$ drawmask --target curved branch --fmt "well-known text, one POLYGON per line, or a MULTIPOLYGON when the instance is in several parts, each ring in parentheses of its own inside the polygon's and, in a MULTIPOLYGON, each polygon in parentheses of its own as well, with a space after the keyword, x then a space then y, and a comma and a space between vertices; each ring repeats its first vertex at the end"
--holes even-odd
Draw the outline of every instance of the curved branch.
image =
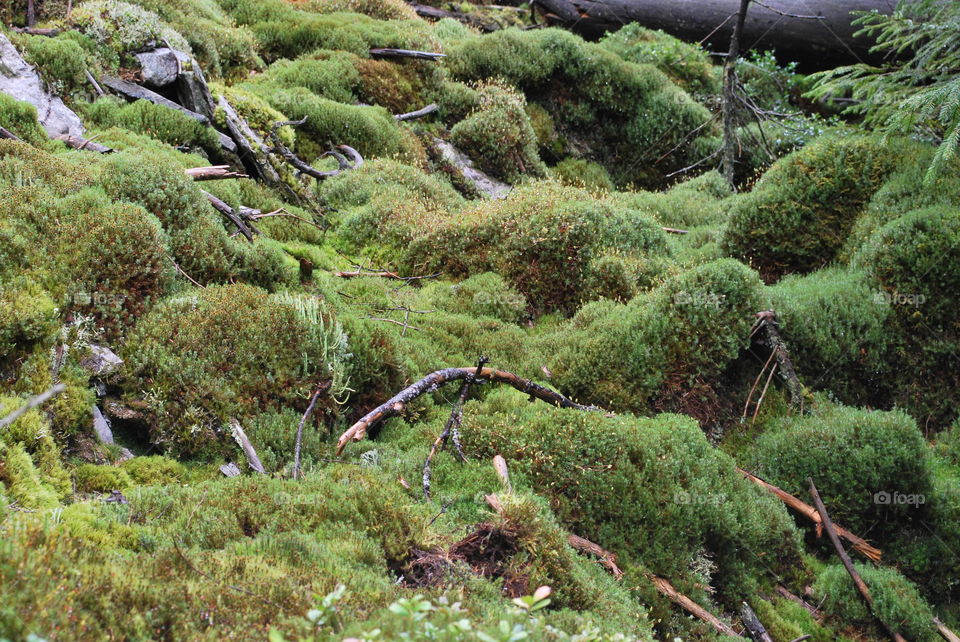
POLYGON ((349 441, 361 441, 366 435, 368 429, 388 418, 401 414, 409 403, 426 393, 430 393, 447 383, 472 377, 479 380, 505 384, 531 396, 561 408, 567 408, 585 411, 599 411, 600 408, 575 403, 561 394, 507 371, 490 368, 483 368, 478 372, 475 366, 458 368, 449 368, 436 371, 409 386, 359 420, 339 437, 336 453, 340 454, 349 441))

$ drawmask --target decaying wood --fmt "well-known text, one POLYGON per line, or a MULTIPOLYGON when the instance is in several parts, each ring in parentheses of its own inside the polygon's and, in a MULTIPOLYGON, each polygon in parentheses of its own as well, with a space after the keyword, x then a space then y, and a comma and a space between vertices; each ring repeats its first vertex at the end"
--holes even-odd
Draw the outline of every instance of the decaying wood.
POLYGON ((501 455, 498 454, 493 457, 493 466, 499 478, 508 492, 512 492, 512 486, 509 475, 508 467, 506 461, 501 455))
POLYGON ((464 379, 457 400, 453 405, 450 415, 443 430, 434 442, 422 468, 422 485, 425 499, 430 500, 431 464, 432 460, 438 450, 446 445, 448 441, 452 439, 456 456, 462 463, 467 461, 460 443, 459 429, 462 423, 463 407, 469 395, 471 386, 476 382, 476 375, 489 360, 482 355, 478 361, 475 374, 464 379))
POLYGON ((184 170, 184 173, 195 181, 200 181, 243 178, 250 178, 247 174, 233 171, 229 165, 213 166, 190 168, 184 170))
POLYGON ((106 95, 104 91, 100 85, 88 69, 84 69, 84 73, 87 80, 92 86, 94 90, 99 97, 102 97, 106 95))
POLYGON ((11 132, 4 127, 0 126, 0 139, 5 139, 17 141, 21 140, 17 135, 11 132))
MULTIPOLYGON (((778 497, 782 502, 815 524, 819 532, 822 526, 821 516, 816 509, 783 490, 771 484, 742 469, 736 468, 738 472, 757 485, 778 497)), ((835 529, 839 536, 846 540, 859 552, 874 562, 879 562, 882 555, 881 550, 874 547, 864 540, 841 526, 835 525, 835 529)))
POLYGON ((229 219, 246 238, 252 243, 254 231, 233 208, 211 193, 201 190, 211 204, 216 209, 229 219))
POLYGON ((269 150, 263 140, 237 112, 225 98, 220 96, 217 106, 221 111, 231 138, 234 142, 236 150, 240 158, 250 173, 271 186, 282 188, 285 192, 293 194, 295 203, 300 200, 288 185, 284 182, 269 161, 269 150))
POLYGON ((338 145, 337 148, 343 151, 352 158, 352 164, 341 154, 333 150, 327 152, 323 155, 330 155, 337 159, 339 164, 338 169, 325 171, 318 170, 298 157, 295 153, 283 144, 277 132, 281 128, 285 126, 296 126, 305 124, 309 118, 305 117, 299 120, 280 121, 273 124, 270 134, 273 145, 270 151, 277 154, 301 173, 319 179, 329 178, 337 175, 346 170, 359 168, 364 162, 362 156, 352 147, 345 145, 338 145))
POLYGON ((411 120, 423 117, 438 111, 439 107, 436 103, 432 103, 420 109, 415 111, 395 115, 394 118, 398 121, 404 121, 411 120))
POLYGON ((23 405, 9 413, 0 419, 0 429, 5 428, 32 409, 40 406, 59 394, 65 391, 66 387, 63 383, 58 383, 47 390, 39 394, 28 399, 23 405))
POLYGON ((936 616, 933 620, 934 625, 936 626, 939 633, 947 642, 960 642, 960 637, 959 637, 941 621, 936 616))
POLYGON ((411 58, 437 61, 446 56, 446 54, 435 52, 429 52, 391 48, 373 48, 369 50, 370 55, 375 58, 411 58))
POLYGON ((368 429, 391 417, 401 414, 411 402, 424 394, 429 393, 450 382, 464 379, 470 377, 480 380, 509 385, 535 399, 539 399, 558 407, 589 411, 599 411, 598 407, 581 405, 552 390, 507 371, 490 368, 482 368, 478 374, 476 368, 472 367, 448 368, 436 371, 409 386, 387 401, 368 413, 343 433, 338 440, 337 453, 341 453, 343 449, 349 441, 359 441, 365 438, 368 429))
POLYGON ((111 148, 95 142, 93 140, 85 139, 81 137, 68 134, 62 134, 54 138, 63 142, 68 146, 77 150, 87 150, 99 153, 106 154, 112 153, 116 151, 111 148))
POLYGON ((755 642, 773 642, 773 640, 753 610, 747 602, 742 602, 741 609, 741 620, 750 638, 755 642))
POLYGON ((103 85, 127 98, 135 100, 146 100, 155 104, 175 110, 205 125, 210 125, 209 119, 204 115, 186 108, 170 100, 159 94, 137 84, 113 77, 106 76, 101 79, 103 85))
POLYGON ((780 375, 789 392, 791 404, 794 408, 802 409, 804 398, 804 389, 794 369, 787 347, 780 335, 775 310, 766 310, 756 314, 757 319, 750 336, 756 336, 759 343, 774 353, 780 375))
POLYGON ((230 423, 233 437, 239 444, 244 452, 251 469, 261 474, 265 474, 265 470, 252 444, 246 435, 237 419, 233 418, 230 423))
POLYGON ((320 394, 329 389, 331 383, 327 382, 325 386, 318 386, 312 394, 309 404, 298 425, 295 442, 294 461, 292 476, 295 479, 299 478, 303 430, 306 423, 313 411, 320 394))
POLYGON ((48 28, 26 27, 22 28, 18 27, 14 27, 12 30, 17 33, 21 33, 35 36, 54 37, 60 34, 62 30, 55 28, 48 28))
POLYGON ((625 573, 616 565, 616 555, 604 549, 591 541, 573 534, 569 534, 568 538, 568 542, 571 547, 578 552, 591 555, 597 557, 600 564, 606 568, 617 580, 622 579, 625 573))
POLYGON ((850 558, 842 544, 814 483, 812 479, 808 478, 810 493, 817 511, 821 518, 822 524, 837 554, 867 606, 868 609, 887 632, 894 642, 905 642, 904 638, 897 632, 893 630, 876 614, 873 599, 866 584, 855 568, 850 558))
POLYGON ((648 574, 648 579, 652 582, 659 592, 694 616, 709 624, 718 632, 724 635, 738 638, 742 637, 728 625, 686 596, 678 592, 666 578, 648 574))
POLYGON ((779 595, 797 604, 806 610, 819 622, 822 618, 822 617, 817 608, 810 604, 781 585, 777 585, 775 589, 779 595))
POLYGON ((683 235, 689 234, 689 231, 681 229, 668 227, 662 227, 663 231, 674 234, 683 235))

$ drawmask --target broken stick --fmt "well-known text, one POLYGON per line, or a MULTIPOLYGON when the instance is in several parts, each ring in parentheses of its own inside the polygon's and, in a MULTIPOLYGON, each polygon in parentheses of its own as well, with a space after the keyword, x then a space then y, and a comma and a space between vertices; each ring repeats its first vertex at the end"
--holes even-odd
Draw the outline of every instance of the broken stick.
POLYGON ((872 597, 867 586, 855 568, 849 556, 844 549, 842 544, 814 483, 811 477, 807 479, 810 486, 810 493, 828 536, 837 554, 867 606, 868 609, 887 632, 894 642, 905 642, 904 638, 877 615, 872 597))
POLYGON ((406 388, 393 397, 370 412, 354 424, 339 437, 336 453, 340 453, 349 441, 359 441, 365 438, 368 429, 386 419, 401 414, 409 403, 425 393, 432 392, 447 383, 471 377, 482 380, 509 385, 535 399, 539 399, 558 407, 588 411, 600 411, 596 406, 586 406, 576 403, 559 393, 510 372, 491 368, 482 368, 478 371, 473 367, 439 369, 406 388))
POLYGON ((728 625, 686 596, 678 592, 667 579, 650 574, 648 578, 654 585, 660 593, 696 617, 709 624, 718 632, 724 635, 738 638, 742 637, 728 625))
POLYGON ((250 178, 247 174, 233 171, 229 165, 220 165, 216 166, 198 167, 185 169, 184 173, 195 181, 201 181, 227 179, 242 178, 250 178))
POLYGON ((741 607, 741 620, 750 638, 755 642, 773 642, 773 640, 752 608, 744 600, 741 607))

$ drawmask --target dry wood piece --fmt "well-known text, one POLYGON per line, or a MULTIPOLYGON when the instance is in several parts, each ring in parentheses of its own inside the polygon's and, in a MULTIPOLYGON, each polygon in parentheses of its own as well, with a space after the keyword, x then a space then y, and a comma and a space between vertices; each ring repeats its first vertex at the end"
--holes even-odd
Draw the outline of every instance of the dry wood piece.
POLYGON ((394 115, 394 118, 398 121, 403 121, 415 119, 423 117, 438 111, 439 107, 436 103, 432 103, 418 110, 406 113, 394 115))
MULTIPOLYGON (((816 509, 783 490, 763 480, 744 470, 737 468, 738 472, 754 483, 775 495, 788 506, 802 515, 815 524, 819 532, 822 526, 821 516, 816 509)), ((882 555, 881 550, 874 547, 858 536, 840 526, 835 526, 836 530, 840 537, 846 540, 859 552, 874 562, 879 562, 882 555)))
POLYGON ((246 435, 237 419, 233 418, 230 423, 233 437, 237 441, 244 451, 251 469, 261 474, 265 474, 265 470, 252 444, 246 435))
POLYGON ((61 383, 53 386, 42 393, 30 398, 20 407, 11 412, 0 419, 0 428, 5 428, 10 425, 20 417, 30 410, 39 406, 45 403, 65 390, 66 386, 61 383))
POLYGON ((742 602, 741 611, 741 620, 750 638, 755 642, 773 642, 773 640, 755 613, 747 602, 742 602))
POLYGON ((17 33, 21 33, 29 35, 50 37, 54 37, 60 34, 62 30, 55 28, 45 28, 27 27, 23 28, 15 27, 12 30, 17 33))
POLYGON ((508 492, 512 492, 512 486, 509 475, 508 467, 505 459, 500 455, 498 454, 493 457, 493 465, 496 472, 501 481, 508 492))
POLYGON ((960 642, 960 638, 950 629, 939 620, 940 619, 935 617, 933 621, 938 630, 939 634, 948 642, 960 642))
POLYGON ((17 141, 21 140, 17 135, 11 132, 4 127, 0 126, 0 139, 7 139, 17 141))
POLYGON ((804 389, 796 374, 785 343, 780 335, 775 310, 766 310, 756 314, 757 319, 751 332, 751 336, 758 335, 758 342, 773 352, 779 368, 779 373, 789 392, 792 406, 802 409, 804 397, 804 389))
POLYGON ((253 236, 255 228, 251 228, 233 208, 211 193, 201 190, 213 206, 216 209, 226 216, 248 240, 249 242, 253 243, 253 236))
POLYGON ((819 622, 822 618, 816 607, 813 606, 781 585, 777 585, 775 590, 778 594, 787 599, 796 603, 806 610, 819 622))
POLYGON ((688 597, 678 592, 668 580, 654 575, 648 575, 648 579, 652 582, 659 592, 675 603, 693 615, 714 627, 715 630, 721 634, 737 638, 742 637, 728 625, 696 603, 688 597))
POLYGON ((440 274, 412 276, 404 277, 390 271, 371 271, 359 269, 352 271, 344 271, 336 272, 334 275, 341 278, 376 277, 408 281, 436 278, 440 274))
POLYGON ((588 411, 599 411, 597 407, 578 404, 556 392, 510 372, 491 368, 483 368, 477 373, 476 367, 449 368, 433 372, 405 389, 364 416, 339 437, 336 453, 340 453, 349 441, 361 441, 365 436, 369 428, 388 418, 401 414, 409 403, 425 393, 432 392, 447 383, 471 377, 481 380, 509 385, 526 394, 561 408, 567 408, 588 411))
POLYGON ((63 142, 68 146, 77 150, 87 150, 99 153, 107 154, 116 151, 111 148, 95 142, 91 140, 68 134, 62 134, 54 138, 63 142))
POLYGON ((598 558, 599 563, 603 566, 617 579, 622 579, 625 573, 616 565, 616 555, 604 549, 591 541, 571 533, 568 537, 568 544, 578 552, 592 555, 598 558))
POLYGON ((689 230, 677 229, 679 228, 661 227, 665 232, 674 234, 683 235, 689 234, 689 230))
POLYGON ((808 477, 808 482, 810 486, 810 493, 828 536, 836 552, 869 610, 888 633, 894 642, 905 642, 904 638, 898 633, 892 629, 881 619, 876 614, 872 597, 867 586, 853 565, 840 540, 812 479, 808 477))
POLYGON ((327 151, 323 156, 330 155, 337 159, 339 165, 339 169, 324 171, 318 170, 301 159, 283 144, 277 133, 278 129, 285 126, 298 126, 307 122, 307 117, 294 121, 280 121, 273 124, 270 134, 274 146, 269 151, 280 156, 301 173, 319 179, 335 176, 346 170, 359 168, 364 162, 362 156, 352 147, 345 145, 340 145, 336 147, 351 157, 352 163, 342 154, 334 150, 327 151))
POLYGON ((328 381, 323 383, 316 388, 312 396, 308 406, 301 419, 298 425, 295 442, 294 461, 292 476, 295 479, 299 478, 300 472, 300 464, 302 440, 303 430, 306 422, 312 413, 319 396, 330 388, 331 382, 328 381))
POLYGON ((373 48, 369 50, 370 55, 376 58, 411 58, 437 61, 447 55, 436 52, 429 52, 391 48, 373 48))
POLYGON ((184 173, 195 181, 218 180, 222 179, 249 178, 248 175, 238 172, 233 171, 229 165, 219 165, 217 166, 212 166, 191 168, 184 170, 184 173))

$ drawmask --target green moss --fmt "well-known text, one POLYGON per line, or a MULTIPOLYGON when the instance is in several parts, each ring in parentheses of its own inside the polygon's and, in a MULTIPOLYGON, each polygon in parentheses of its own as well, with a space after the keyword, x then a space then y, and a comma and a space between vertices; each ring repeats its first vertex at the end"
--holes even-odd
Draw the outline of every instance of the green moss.
POLYGON ((167 25, 153 12, 132 4, 115 0, 93 0, 74 8, 69 19, 72 26, 101 43, 108 45, 119 53, 132 52, 143 48, 151 43, 159 43, 168 40, 172 46, 183 51, 190 51, 190 47, 181 35, 167 25))
POLYGON ((87 50, 80 44, 76 35, 62 34, 55 37, 35 36, 23 35, 16 38, 16 44, 26 60, 37 67, 49 90, 55 95, 66 97, 88 88, 84 72, 90 64, 90 57, 87 50))
POLYGON ((915 421, 903 412, 868 411, 825 404, 806 416, 776 420, 756 442, 750 463, 759 476, 798 497, 808 495, 808 478, 813 478, 825 503, 836 522, 855 532, 865 532, 868 528, 875 539, 885 537, 914 520, 923 519, 925 508, 923 502, 900 499, 928 495, 931 488, 929 451, 915 421))
POLYGON ((167 299, 141 320, 124 349, 126 376, 132 390, 147 391, 152 421, 151 440, 172 452, 191 453, 223 449, 217 440, 231 416, 244 420, 260 412, 286 405, 304 406, 309 391, 322 379, 331 380, 332 394, 343 394, 342 386, 348 375, 346 339, 333 318, 314 300, 273 296, 248 285, 203 288, 195 295, 167 299))
POLYGON ((42 482, 40 475, 29 455, 19 443, 4 447, 2 473, 8 496, 21 506, 28 509, 52 508, 58 505, 58 498, 56 493, 42 482))
POLYGON ((129 459, 121 464, 122 471, 126 473, 132 481, 139 485, 160 485, 176 483, 185 481, 187 474, 187 470, 185 466, 176 460, 160 455, 136 457, 129 459))
POLYGON ((828 264, 837 256, 850 230, 866 203, 895 167, 900 155, 911 150, 912 144, 900 140, 889 143, 878 137, 854 136, 826 136, 777 162, 754 187, 753 191, 740 197, 734 202, 723 240, 724 247, 732 256, 751 263, 770 281, 792 272, 808 272, 828 264))
POLYGON ((646 29, 638 23, 632 23, 606 36, 599 42, 602 46, 617 54, 626 61, 651 64, 666 74, 684 90, 705 100, 720 93, 720 77, 719 68, 712 65, 708 53, 699 46, 689 44, 659 30, 646 29))
POLYGON ((454 285, 438 284, 426 287, 424 295, 439 308, 452 313, 463 314, 475 317, 490 316, 507 322, 516 323, 524 316, 527 305, 525 297, 509 286, 501 275, 489 272, 470 277, 454 285))
POLYGON ((823 601, 823 609, 843 622, 848 623, 874 631, 881 637, 885 634, 877 625, 875 617, 880 619, 887 627, 911 640, 930 642, 939 639, 933 621, 934 617, 929 606, 923 599, 913 584, 907 580, 894 569, 861 564, 855 564, 857 570, 869 588, 874 602, 872 614, 860 598, 845 569, 837 564, 832 564, 821 573, 813 587, 816 593, 823 601))
POLYGON ((40 342, 50 338, 57 330, 59 319, 59 313, 56 304, 45 290, 34 281, 24 277, 19 277, 5 282, 0 289, 0 357, 6 357, 18 350, 28 349, 33 343, 40 342))
MULTIPOLYGON (((0 118, 4 127, 30 145, 44 146, 48 138, 45 131, 38 122, 36 108, 31 104, 17 100, 8 94, 0 92, 0 118)), ((8 149, 14 145, 13 141, 0 140, 8 149)), ((4 157, 9 153, 0 148, 0 152, 4 157)))
POLYGON ((108 493, 113 490, 124 490, 132 486, 132 480, 123 468, 106 465, 84 464, 75 469, 73 473, 77 491, 84 493, 108 493))
POLYGON ((537 154, 536 137, 525 110, 525 99, 521 93, 501 85, 491 84, 478 89, 479 105, 475 112, 454 126, 451 131, 451 141, 479 164, 484 171, 512 183, 519 182, 523 176, 539 177, 545 175, 545 167, 537 154))
POLYGON ((172 146, 197 146, 212 153, 220 150, 219 139, 215 130, 178 111, 143 100, 128 104, 109 98, 101 98, 94 103, 86 105, 82 110, 83 117, 101 128, 119 127, 149 136, 172 146))
POLYGON ((554 178, 566 185, 570 185, 596 193, 612 191, 614 187, 607 171, 601 165, 582 159, 569 158, 555 165, 552 173, 554 178))
MULTIPOLYGON (((49 424, 37 410, 31 410, 6 427, 0 438, 0 480, 6 487, 6 495, 22 507, 30 509, 50 508, 58 505, 60 499, 66 496, 70 490, 70 481, 60 462, 60 451, 52 438, 49 424)), ((4 416, 23 405, 25 398, 2 396, 0 400, 0 416, 4 416)))

